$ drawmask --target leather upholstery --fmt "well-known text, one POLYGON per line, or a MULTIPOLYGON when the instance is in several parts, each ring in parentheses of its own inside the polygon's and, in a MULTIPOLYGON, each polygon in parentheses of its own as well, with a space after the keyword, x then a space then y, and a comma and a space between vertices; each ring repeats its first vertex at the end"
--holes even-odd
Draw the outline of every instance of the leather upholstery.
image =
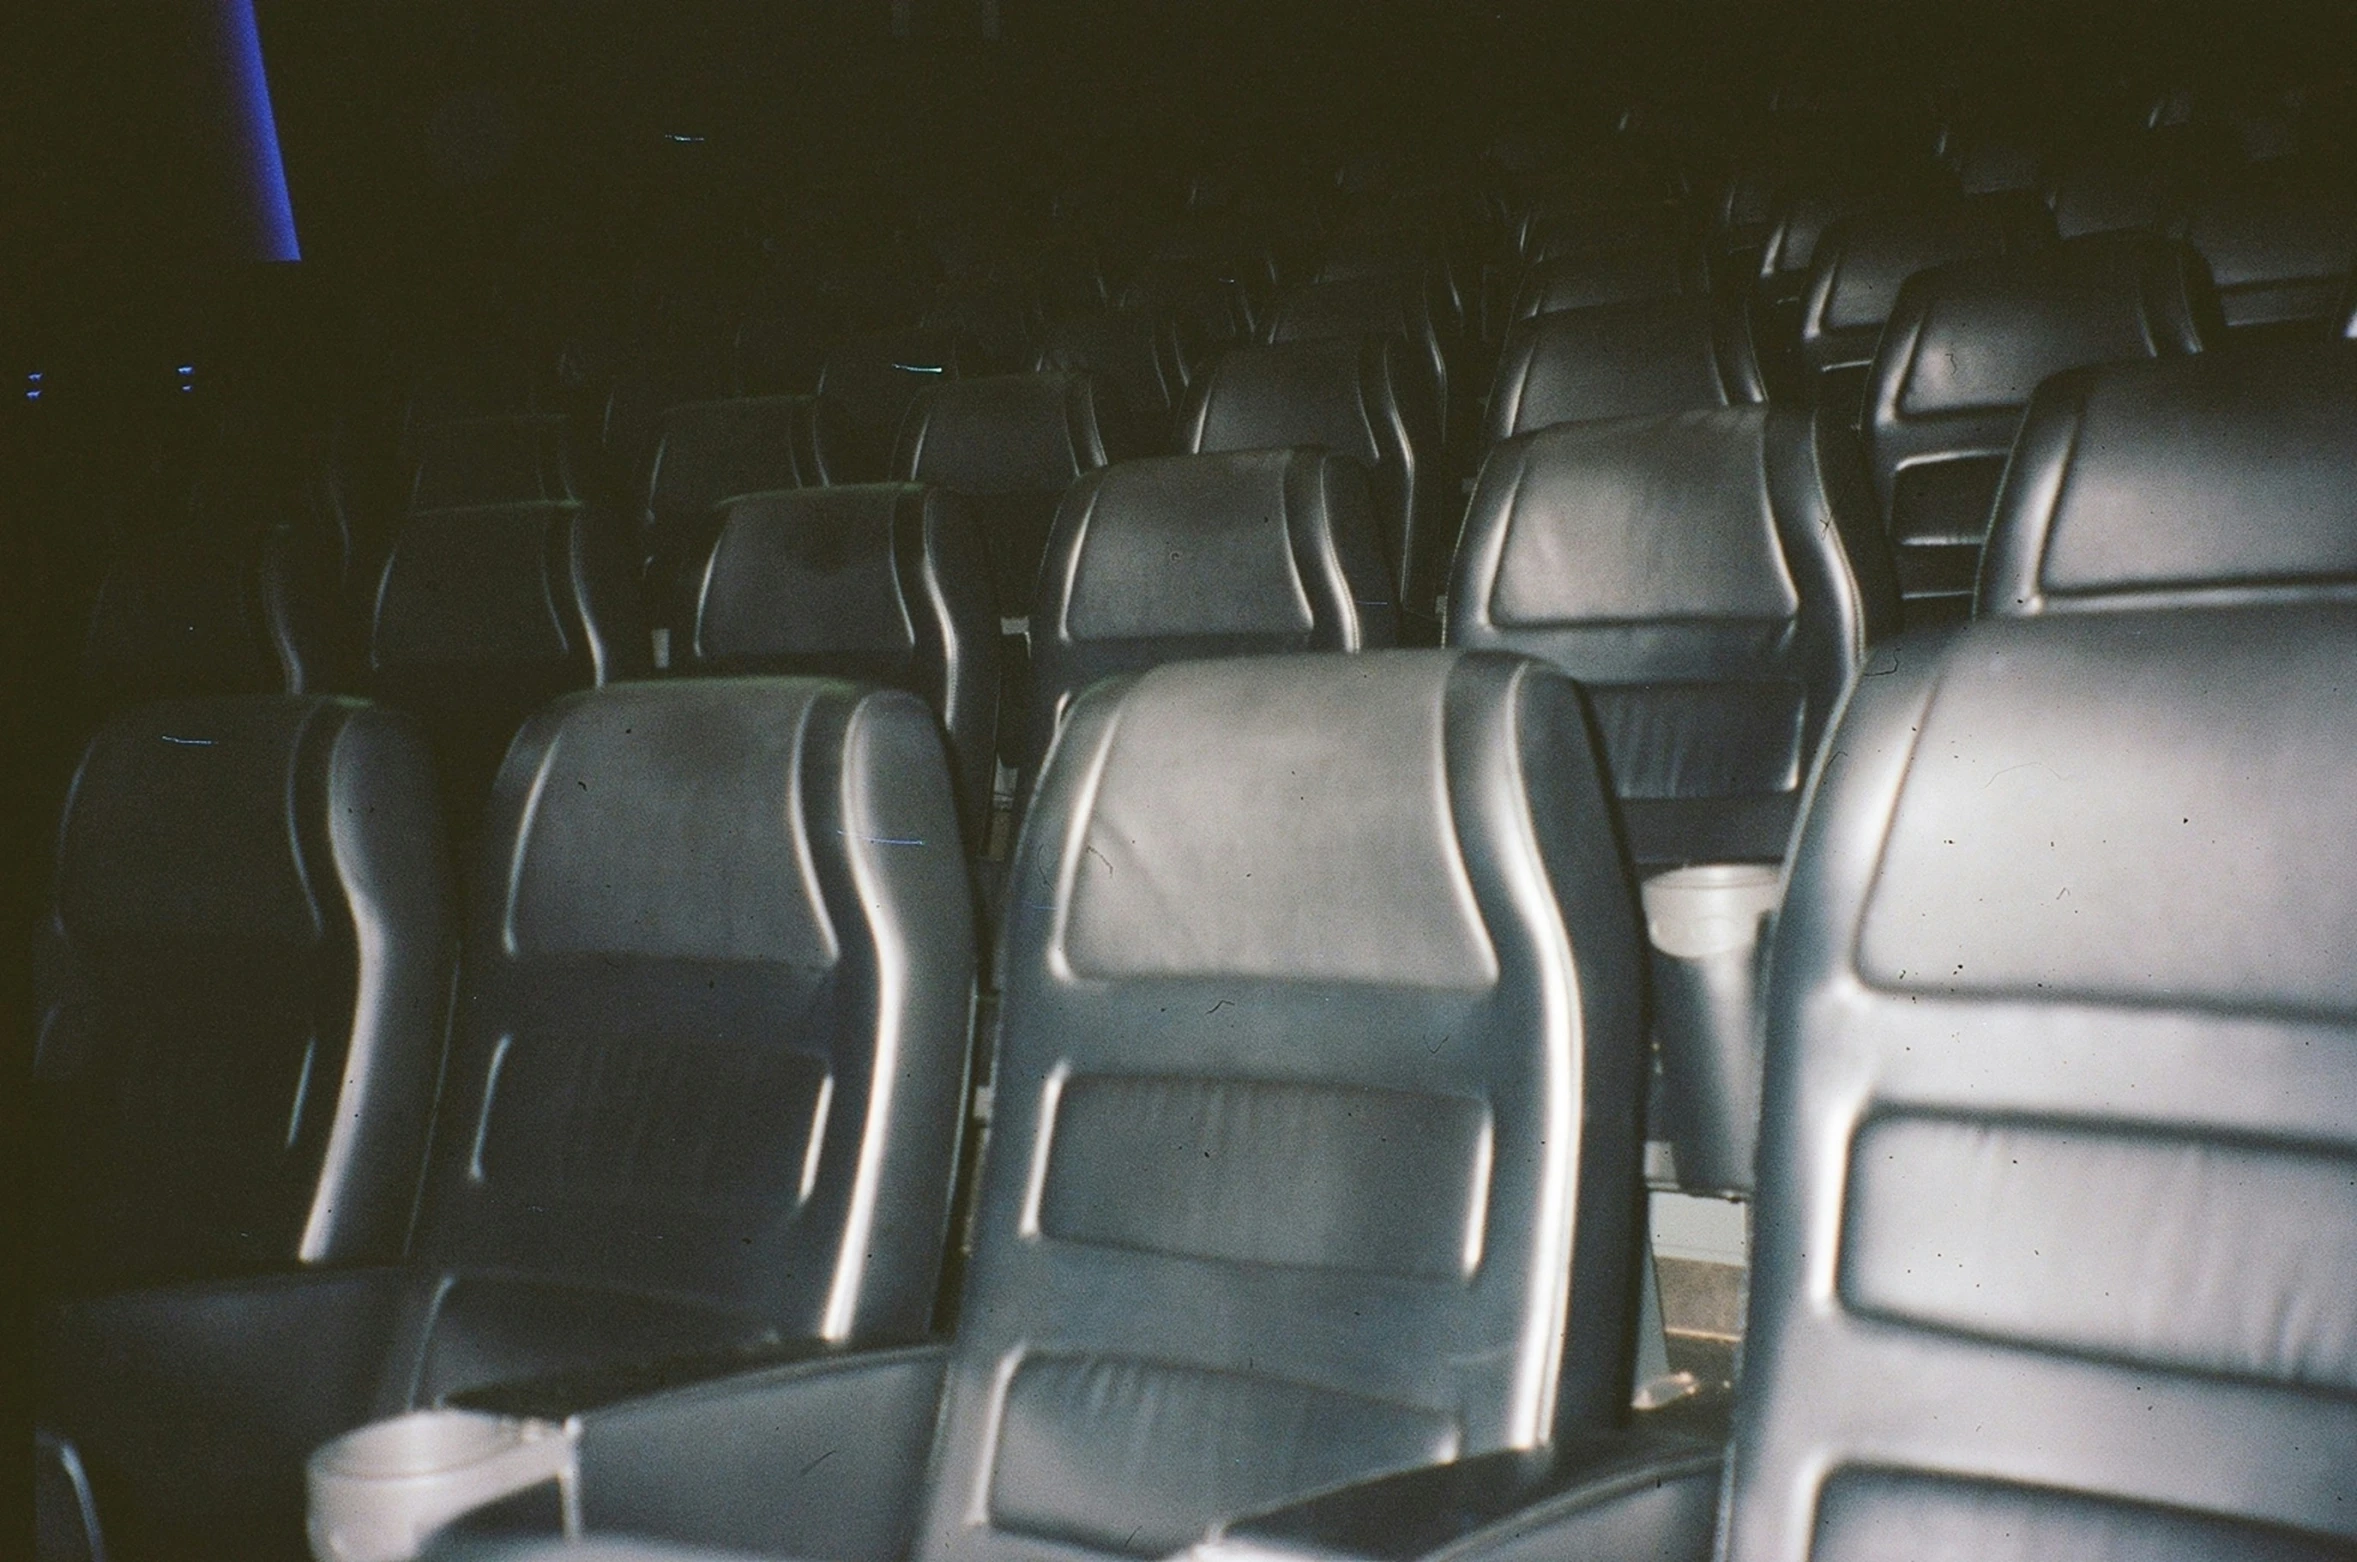
POLYGON ((892 468, 900 481, 939 484, 967 497, 991 563, 999 612, 1020 617, 1030 612, 1041 555, 1058 503, 1075 478, 1104 465, 1110 456, 1092 377, 1083 373, 1047 372, 944 382, 919 395, 903 422, 892 468))
POLYGON ((1364 474, 1354 463, 1314 448, 1164 458, 1120 463, 1084 478, 1065 496, 1048 548, 1032 630, 1033 684, 1026 767, 1034 768, 1070 701, 1097 679, 1177 660, 1304 650, 1356 651, 1396 644, 1398 618, 1364 474))
POLYGON ((1359 1475, 1546 1439, 1558 1424, 1610 1422, 1626 1399, 1639 1036, 1634 916, 1573 685, 1527 660, 1443 652, 1178 663, 1095 687, 1071 708, 1023 833, 1001 955, 1002 1032, 993 1137, 917 1554, 928 1559, 1165 1553, 1221 1518, 1359 1475))
POLYGON ((1000 707, 998 614, 989 589, 988 562, 966 501, 942 488, 897 483, 743 496, 720 507, 718 534, 691 572, 671 634, 676 668, 685 672, 796 674, 853 678, 906 688, 928 702, 944 724, 967 842, 978 849, 988 817, 1000 707))
POLYGON ((933 383, 981 373, 976 348, 949 331, 915 330, 882 333, 854 338, 830 350, 821 369, 817 392, 841 409, 826 458, 830 480, 840 482, 874 481, 891 475, 894 445, 908 407, 933 383))
POLYGON ((1554 427, 1497 446, 1476 487, 1457 561, 1447 632, 1451 645, 1521 651, 1547 660, 1582 682, 1595 715, 1632 856, 1641 867, 1782 857, 1807 767, 1870 637, 1894 616, 1895 596, 1862 476, 1827 434, 1827 420, 1788 409, 1745 407, 1554 427))
POLYGON ((406 506, 411 513, 541 501, 562 501, 582 497, 566 417, 557 413, 533 413, 442 423, 422 428, 416 436, 406 506))
POLYGON ((1367 277, 1348 281, 1325 282, 1284 293, 1272 305, 1262 323, 1261 341, 1272 344, 1357 338, 1382 332, 1400 339, 1407 350, 1400 366, 1416 365, 1429 383, 1428 396, 1440 429, 1452 428, 1452 404, 1457 392, 1452 374, 1453 332, 1436 308, 1433 283, 1423 275, 1367 277))
POLYGON ((1784 900, 1769 983, 1768 1070, 1745 1367, 1722 1554, 1733 1562, 1919 1555, 2342 1558, 2356 1546, 2357 1409, 2348 1341, 2357 1335, 2357 1083, 2349 1074, 2357 1011, 2346 933, 2357 913, 2357 821, 2345 775, 2357 741, 2357 609, 2346 602, 2075 614, 1979 622, 1947 639, 1909 638, 1854 693, 1829 747, 1784 900))
POLYGON ((336 538, 315 528, 264 524, 236 528, 193 521, 128 541, 119 548, 100 587, 82 650, 83 693, 93 708, 109 709, 150 700, 218 693, 316 693, 334 686, 349 674, 349 631, 340 579, 342 562, 336 538))
POLYGON ((1185 453, 1202 453, 1317 445, 1366 469, 1396 600, 1408 614, 1422 616, 1440 588, 1453 539, 1439 535, 1446 504, 1436 471, 1441 431, 1419 376, 1401 370, 1402 349, 1392 337, 1372 336, 1229 350, 1193 386, 1176 441, 1185 453))
POLYGON ((2265 350, 2078 371, 2048 381, 2031 401, 1998 499, 1976 607, 1981 616, 2018 616, 2174 602, 2216 602, 2357 596, 2357 353, 2334 343, 2299 343, 2265 350))
POLYGON ((433 738, 455 833, 467 838, 500 756, 523 718, 557 694, 643 674, 650 656, 628 545, 606 515, 578 503, 547 503, 412 515, 396 531, 379 577, 364 669, 374 695, 421 716, 433 738))
POLYGON ((1134 271, 1120 294, 1119 305, 1123 310, 1160 309, 1182 321, 1210 348, 1252 339, 1257 325, 1250 282, 1233 268, 1205 260, 1171 257, 1148 260, 1134 271))
POLYGON ((1894 546, 1910 616, 1953 616, 1968 604, 1995 493, 2025 404, 2040 381, 2063 370, 2102 363, 2199 352, 2216 311, 2193 252, 2144 234, 2118 233, 2078 239, 2023 256, 1958 263, 1911 279, 1903 286, 1869 376, 1865 436, 1879 503, 1894 546))
POLYGON ((934 720, 914 696, 824 680, 706 679, 630 685, 571 696, 533 718, 503 769, 475 888, 424 1210, 409 1265, 262 1282, 125 1293, 63 1311, 51 1328, 44 1416, 83 1450, 109 1529, 298 1535, 303 1457, 318 1440, 365 1420, 491 1383, 784 1338, 871 1342, 920 1334, 934 1306, 965 1087, 975 957, 969 891, 934 720))
POLYGON ((1821 237, 1803 301, 1799 342, 1802 363, 1815 378, 1820 401, 1854 411, 1863 391, 1863 379, 1903 284, 1916 273, 1954 261, 2024 253, 2053 243, 2054 233, 2043 207, 2010 202, 1947 200, 1876 208, 1836 221, 1821 237))
POLYGON ((666 410, 643 482, 643 553, 656 565, 651 583, 658 593, 684 562, 701 552, 713 533, 715 505, 734 496, 817 485, 827 481, 819 446, 818 399, 807 396, 769 396, 691 403, 666 410))
POLYGON ((1513 303, 1510 318, 1517 321, 1539 314, 1658 298, 1709 293, 1709 277, 1700 252, 1678 233, 1639 237, 1623 244, 1595 246, 1538 262, 1526 271, 1513 303))
POLYGON ((1679 296, 1543 315, 1517 322, 1505 340, 1487 414, 1487 436, 1492 442, 1558 423, 1701 409, 1765 401, 1766 391, 1751 344, 1742 303, 1718 304, 1698 296, 1679 296))
POLYGON ((2253 175, 2197 196, 2177 217, 2170 230, 2201 252, 2214 278, 2225 323, 2231 329, 2292 325, 2329 318, 2343 281, 2357 265, 2357 202, 2344 187, 2324 178, 2311 181, 2253 175))
POLYGON ((445 852, 429 760, 415 726, 394 712, 350 700, 261 696, 158 703, 115 717, 88 743, 59 832, 53 898, 42 932, 34 1077, 41 1129, 43 1252, 59 1270, 46 1278, 82 1289, 131 1281, 384 1260, 402 1251, 424 1156, 453 942, 445 852))

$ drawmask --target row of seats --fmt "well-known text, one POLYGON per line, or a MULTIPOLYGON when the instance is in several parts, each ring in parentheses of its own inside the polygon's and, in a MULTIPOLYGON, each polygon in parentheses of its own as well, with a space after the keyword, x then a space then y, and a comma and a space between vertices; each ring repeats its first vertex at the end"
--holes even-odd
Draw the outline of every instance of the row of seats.
POLYGON ((584 1516, 610 1556, 698 1545, 811 1557, 1169 1553, 1228 1526, 1213 1549, 1370 1557, 1548 1550, 1732 1557, 1879 1555, 1922 1532, 1959 1545, 2330 1557, 2357 1540, 2344 1478, 2357 1453, 2338 1345, 2349 1313, 2348 858, 2357 523, 2357 354, 2323 343, 2063 372, 2037 388, 2005 471, 1974 625, 1888 639, 1868 666, 1869 596, 1824 506, 1823 415, 1750 407, 1548 429, 1513 440, 1486 470, 1454 589, 1452 650, 1162 661, 1128 617, 1172 536, 1200 539, 1204 473, 1284 506, 1216 536, 1217 606, 1353 651, 1348 467, 1310 454, 1117 464, 1086 480, 1056 558, 1071 626, 1138 655, 1090 666, 1043 763, 999 942, 991 1120, 954 1337, 917 1345, 935 1303, 968 1088, 976 935, 938 718, 905 691, 774 677, 621 683, 542 708, 509 748, 456 933, 425 746, 405 719, 351 700, 276 695, 140 707, 104 727, 83 761, 62 831, 40 1056, 60 1302, 45 1321, 50 1465, 130 1547, 289 1548, 308 1448, 367 1417, 434 1402, 581 1414, 584 1516), (1625 1431, 1646 1033, 1633 877, 1651 862, 1780 855, 1797 838, 1772 958, 1749 1361, 1731 1464, 1710 1444, 1625 1431), (1643 626, 1597 597, 1626 586, 1657 615, 1643 626))

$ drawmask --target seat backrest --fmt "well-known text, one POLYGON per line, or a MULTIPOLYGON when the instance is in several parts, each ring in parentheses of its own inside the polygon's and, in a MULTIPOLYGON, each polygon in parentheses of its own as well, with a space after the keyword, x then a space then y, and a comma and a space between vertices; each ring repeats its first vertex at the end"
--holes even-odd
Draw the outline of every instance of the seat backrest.
POLYGON ((2304 180, 2252 172, 2231 183, 2215 186, 2194 197, 2172 223, 2172 231, 2190 243, 2209 264, 2226 326, 2232 329, 2293 325, 2330 318, 2343 282, 2357 265, 2357 199, 2345 186, 2325 179, 2304 180))
POLYGON ((1622 243, 1593 246, 1550 258, 1528 267, 1514 300, 1509 317, 1517 321, 1541 314, 1665 297, 1708 294, 1711 285, 1702 250, 1681 234, 1640 235, 1622 243))
POLYGON ((1821 236, 1802 306, 1799 342, 1802 362, 1815 378, 1819 400, 1853 411, 1863 391, 1863 379, 1903 284, 1914 274, 1955 261, 2022 253, 2054 243, 2052 224, 2042 206, 2023 202, 1954 199, 1875 208, 1837 221, 1821 236))
POLYGON ((1640 866, 1779 859, 1788 843, 1801 783, 1839 698, 1873 637, 1890 628, 1897 606, 1889 564, 1856 455, 1826 415, 1755 406, 1554 427, 1496 446, 1479 479, 1458 553, 1447 628, 1451 645, 1518 651, 1545 659, 1581 682, 1594 712, 1633 857, 1640 866))
POLYGON ((366 651, 365 675, 374 695, 421 717, 436 747, 454 832, 468 838, 499 758, 524 716, 558 694, 644 674, 651 657, 627 542, 608 516, 583 504, 552 502, 411 515, 397 528, 379 577, 366 651))
POLYGON ((1134 270, 1118 298, 1121 309, 1160 309, 1185 322, 1208 348, 1251 339, 1257 327, 1250 282, 1235 269, 1208 261, 1175 256, 1148 260, 1134 270))
POLYGON ((85 749, 60 825, 53 901, 42 935, 35 1082, 41 1132, 35 1163, 48 1230, 35 1250, 58 1256, 62 1284, 100 1284, 395 1259, 407 1239, 440 1065, 452 941, 445 852, 431 766, 416 727, 395 712, 346 699, 259 695, 143 705, 104 724, 85 749))
POLYGON ((1441 431, 1418 374, 1399 372, 1403 350, 1393 337, 1374 335, 1228 350, 1197 380, 1180 423, 1177 443, 1187 454, 1318 445, 1365 468, 1397 601, 1406 613, 1424 617, 1444 571, 1450 541, 1438 536, 1442 501, 1435 472, 1441 431))
POLYGON ((1996 619, 1910 641, 1855 689, 1826 751, 1774 934, 1748 1331, 1721 1555, 1733 1562, 1831 1562, 1898 1556, 2340 1559, 2357 1549, 2350 1476, 2357 1463, 2357 991, 2357 796, 2347 783, 2357 735, 2357 604, 2310 603, 1996 619))
POLYGON ((1041 554, 1058 502, 1077 476, 1105 465, 1111 454, 1092 376, 1077 372, 1041 372, 944 382, 921 394, 903 421, 892 467, 899 481, 940 484, 967 497, 992 563, 998 611, 1011 617, 1030 612, 1041 554))
POLYGON ((1904 283, 1868 377, 1865 435, 1874 482, 1913 618, 1958 617, 1968 605, 1994 497, 2024 406, 2041 380, 2070 368, 2200 351, 2203 320, 2215 314, 2198 257, 2184 247, 2142 233, 2094 235, 2024 255, 1952 264, 1904 283))
POLYGON ((950 331, 906 330, 865 335, 841 343, 828 353, 819 373, 818 394, 840 407, 839 427, 828 454, 828 472, 832 481, 856 483, 888 477, 896 437, 910 405, 931 385, 981 372, 974 347, 950 331))
POLYGON ((1975 608, 1980 616, 2018 616, 2150 605, 2357 597, 2357 351, 2328 341, 2079 371, 2049 379, 2031 400, 1996 505, 1975 608))
POLYGON ((697 551, 713 521, 714 506, 737 495, 813 486, 826 481, 819 441, 817 397, 786 395, 689 403, 666 410, 642 484, 646 556, 683 558, 697 551))
POLYGON ((675 667, 682 672, 820 675, 851 678, 906 688, 931 704, 948 736, 958 801, 970 844, 979 849, 988 817, 1000 709, 999 618, 990 587, 989 564, 967 501, 943 488, 911 484, 880 484, 747 495, 723 505, 715 538, 690 570, 671 630, 675 667))
POLYGON ((1491 442, 1554 424, 1756 403, 1767 397, 1748 331, 1744 302, 1719 303, 1688 294, 1539 315, 1516 323, 1506 338, 1488 408, 1486 433, 1491 442))
POLYGON ((991 1146, 916 1553, 925 1560, 1168 1555, 1202 1538, 1213 1522, 1361 1475, 1548 1440, 1557 1426, 1614 1421, 1627 1402, 1640 1056, 1635 918, 1574 685, 1528 659, 1439 651, 1177 663, 1097 686, 1075 703, 1053 748, 1019 848, 1000 963, 1003 1002, 991 1146))
MULTIPOLYGON (((975 954, 968 882, 935 718, 916 696, 826 679, 715 678, 643 683, 569 695, 530 720, 502 767, 476 872, 443 1115, 418 1242, 418 1262, 456 1274, 460 1292, 477 1271, 607 1295, 620 1313, 634 1297, 768 1326, 783 1336, 841 1342, 920 1335, 933 1308, 965 1093, 975 954)), ((463 1369, 464 1297, 445 1302, 420 1375, 447 1383, 463 1369)), ((544 1354, 564 1345, 555 1337, 514 1347, 544 1354)))
POLYGON ((534 413, 439 423, 417 432, 405 505, 411 513, 541 501, 563 501, 581 497, 566 416, 558 413, 534 413))
POLYGON ((1071 700, 1098 679, 1181 659, 1312 650, 1359 651, 1397 644, 1397 610, 1363 470, 1348 460, 1310 448, 1195 455, 1118 463, 1080 480, 1064 498, 1048 548, 1032 630, 1032 699, 1025 766, 1033 771, 1071 700))

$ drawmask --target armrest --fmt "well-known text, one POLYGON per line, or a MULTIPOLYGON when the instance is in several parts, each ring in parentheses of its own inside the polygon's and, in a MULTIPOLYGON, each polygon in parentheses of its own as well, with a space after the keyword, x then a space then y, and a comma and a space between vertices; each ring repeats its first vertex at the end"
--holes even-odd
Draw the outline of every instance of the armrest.
POLYGON ((1347 1486, 1227 1525, 1192 1553, 1197 1562, 1270 1562, 1290 1558, 1347 1558, 1378 1562, 1439 1557, 1497 1562, 1705 1562, 1711 1554, 1723 1458, 1719 1446, 1669 1433, 1577 1434, 1544 1449, 1486 1455, 1347 1486))
MULTIPOLYGON (((672 1546, 819 1558, 832 1562, 901 1562, 911 1545, 920 1489, 928 1467, 947 1361, 947 1346, 924 1346, 815 1357, 606 1406, 580 1416, 579 1487, 584 1531, 613 1554, 662 1554, 672 1546)), ((432 1552, 439 1557, 536 1554, 533 1547, 493 1541, 480 1526, 460 1524, 432 1552)))

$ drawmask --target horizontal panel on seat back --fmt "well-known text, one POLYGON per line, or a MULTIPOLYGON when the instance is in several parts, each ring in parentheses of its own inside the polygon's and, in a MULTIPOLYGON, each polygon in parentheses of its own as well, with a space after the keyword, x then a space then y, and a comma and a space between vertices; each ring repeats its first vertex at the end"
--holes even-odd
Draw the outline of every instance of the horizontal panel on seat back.
POLYGON ((1747 1402, 1738 1411, 1730 1554, 1737 1561, 1882 1556, 1898 1541, 1965 1554, 2344 1557, 2357 1553, 2347 1474, 2357 1463, 2357 985, 2348 957, 2357 803, 2345 777, 2357 740, 2357 604, 2293 603, 2008 618, 1893 643, 1887 672, 1860 682, 1831 746, 1793 867, 1773 956, 1747 1402))
POLYGON ((33 1069, 41 1104, 44 1251, 80 1280, 199 1275, 392 1255, 404 1237, 437 1070, 449 940, 446 870, 430 771, 416 731, 391 713, 341 699, 215 698, 139 708, 101 729, 84 757, 64 819, 33 1069))
POLYGON ((2043 388, 2029 410, 1996 515, 1979 595, 1982 614, 2008 615, 2147 602, 2170 595, 2208 600, 2357 592, 2357 354, 2326 342, 2072 373, 2043 388))
POLYGON ((453 1101, 420 1247, 430 1263, 664 1296, 764 1320, 786 1334, 840 1339, 878 1325, 916 1329, 929 1310, 963 1075, 972 952, 961 834, 948 797, 935 718, 913 696, 815 679, 709 678, 623 686, 560 701, 526 725, 499 779, 452 1065, 453 1101))
POLYGON ((1635 1146, 1634 920, 1574 689, 1523 658, 1373 651, 1358 658, 1276 656, 1174 664, 1097 685, 1073 706, 1039 785, 1010 890, 994 1137, 919 1554, 942 1559, 1168 1553, 1236 1513, 1360 1475, 1548 1437, 1558 1421, 1615 1415, 1627 1392, 1624 1330, 1635 1146))

